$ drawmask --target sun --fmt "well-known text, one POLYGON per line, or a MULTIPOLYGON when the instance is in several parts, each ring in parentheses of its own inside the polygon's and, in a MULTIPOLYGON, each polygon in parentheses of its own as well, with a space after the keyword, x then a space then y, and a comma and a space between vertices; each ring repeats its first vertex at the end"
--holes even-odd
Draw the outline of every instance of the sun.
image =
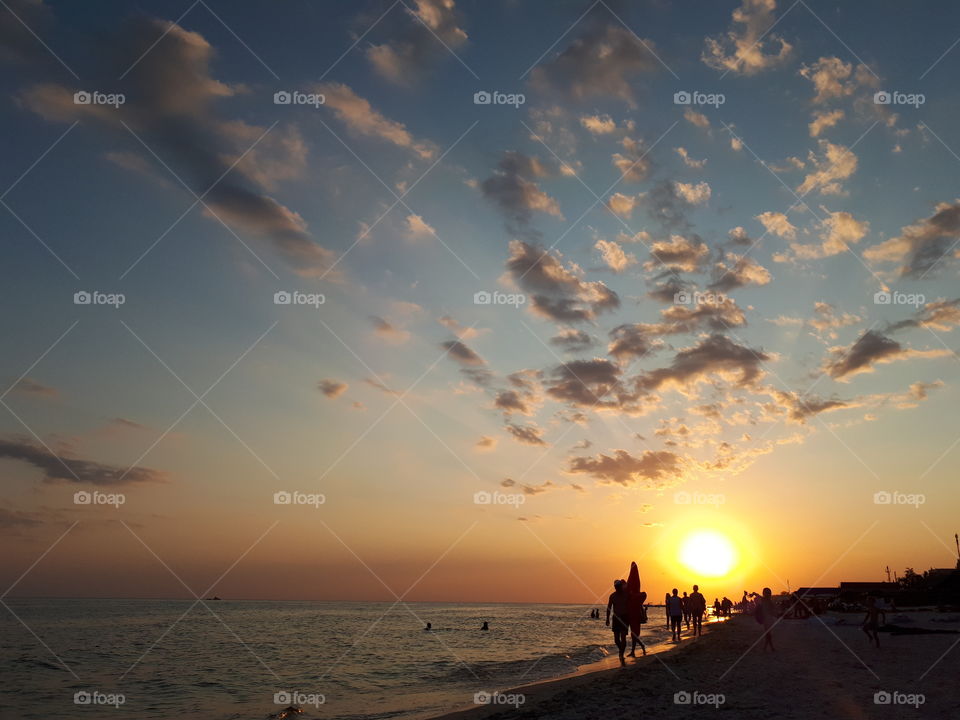
POLYGON ((698 530, 692 532, 684 538, 680 546, 678 560, 690 570, 700 575, 708 577, 720 577, 728 574, 737 565, 737 551, 732 541, 725 535, 719 532, 711 530, 698 530))

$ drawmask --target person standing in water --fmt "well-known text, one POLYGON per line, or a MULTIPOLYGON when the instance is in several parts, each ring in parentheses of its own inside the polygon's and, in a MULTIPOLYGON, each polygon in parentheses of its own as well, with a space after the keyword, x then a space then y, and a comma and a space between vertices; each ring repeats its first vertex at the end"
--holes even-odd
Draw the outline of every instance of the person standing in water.
POLYGON ((694 636, 702 636, 702 625, 704 613, 706 612, 706 599, 699 591, 699 587, 695 584, 693 587, 693 591, 689 597, 688 603, 693 621, 693 632, 694 636))
POLYGON ((666 604, 667 612, 670 622, 670 626, 672 634, 672 640, 676 642, 680 642, 681 628, 681 624, 683 617, 683 607, 682 600, 678 595, 678 589, 674 588, 671 595, 668 595, 666 604))
POLYGON ((488 621, 484 621, 481 628, 481 631, 488 631, 489 629, 488 625, 488 621))
POLYGON ((612 627, 615 643, 618 649, 621 665, 625 665, 626 638, 629 631, 629 599, 625 580, 619 579, 614 581, 615 592, 610 594, 606 611, 606 625, 612 627), (611 626, 611 610, 613 622, 611 626))
POLYGON ((671 620, 669 610, 669 604, 670 594, 669 592, 665 594, 664 610, 665 614, 665 623, 667 628, 670 628, 671 624, 671 620))

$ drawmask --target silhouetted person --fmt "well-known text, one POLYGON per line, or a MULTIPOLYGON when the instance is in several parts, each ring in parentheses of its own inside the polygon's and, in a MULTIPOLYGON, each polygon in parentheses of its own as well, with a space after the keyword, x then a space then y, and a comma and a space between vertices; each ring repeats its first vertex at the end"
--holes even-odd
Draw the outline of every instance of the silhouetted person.
POLYGON ((884 625, 886 621, 886 614, 883 609, 879 608, 873 597, 868 597, 866 603, 866 615, 863 622, 862 628, 868 637, 868 641, 872 640, 878 649, 880 646, 878 632, 881 623, 880 619, 882 616, 884 625))
POLYGON ((772 596, 772 591, 768 587, 763 589, 763 594, 756 603, 755 618, 764 628, 763 636, 764 640, 763 650, 769 649, 775 651, 773 643, 772 628, 776 624, 778 615, 777 608, 772 596))
POLYGON ((424 630, 424 631, 428 631, 432 630, 432 624, 433 623, 427 622, 425 627, 424 630))
POLYGON ((671 624, 669 609, 669 603, 670 593, 666 593, 665 596, 664 608, 665 616, 665 622, 667 627, 670 628, 671 624))
POLYGON ((724 616, 730 618, 731 614, 733 603, 730 599, 725 596, 721 602, 722 612, 724 616))
POLYGON ((487 621, 484 621, 481 628, 481 631, 487 631, 489 630, 488 623, 487 621))
POLYGON ((690 616, 691 618, 689 599, 686 591, 684 591, 681 600, 682 605, 683 609, 683 620, 688 630, 690 627, 690 616))
POLYGON ((682 600, 678 595, 678 590, 674 588, 671 595, 668 595, 666 604, 668 616, 670 620, 670 626, 672 634, 672 640, 679 642, 681 631, 681 622, 683 618, 683 605, 682 600))
POLYGON ((610 594, 606 611, 606 625, 612 627, 616 646, 617 644, 621 665, 625 664, 626 637, 629 631, 629 620, 628 616, 629 600, 625 580, 614 580, 615 592, 610 594), (613 617, 613 621, 611 626, 611 609, 613 617))
POLYGON ((699 587, 695 584, 692 592, 688 599, 688 603, 693 621, 694 636, 698 636, 702 635, 702 628, 703 616, 706 611, 706 599, 699 591, 699 587))
POLYGON ((715 617, 720 617, 721 613, 721 604, 719 598, 715 598, 714 605, 713 603, 714 613, 715 617))

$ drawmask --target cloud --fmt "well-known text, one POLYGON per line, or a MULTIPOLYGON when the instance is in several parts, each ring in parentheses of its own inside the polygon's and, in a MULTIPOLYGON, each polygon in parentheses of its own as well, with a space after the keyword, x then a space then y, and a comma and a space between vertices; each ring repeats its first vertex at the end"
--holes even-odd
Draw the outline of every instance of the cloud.
MULTIPOLYGON (((803 260, 818 259, 835 256, 849 250, 849 246, 858 242, 869 232, 870 228, 869 222, 856 220, 852 214, 844 211, 834 212, 828 211, 819 224, 821 231, 820 236, 822 243, 816 244, 790 243, 793 258, 803 260)), ((774 261, 783 262, 792 258, 789 253, 778 253, 774 255, 774 261)))
POLYGON ((429 160, 436 156, 436 147, 430 142, 415 139, 402 123, 389 119, 373 108, 367 100, 359 96, 347 85, 340 83, 326 83, 318 86, 317 91, 325 96, 325 107, 330 108, 339 120, 354 134, 376 138, 413 152, 422 159, 429 160))
POLYGON ((497 444, 497 438, 489 436, 481 436, 480 438, 474 446, 477 451, 485 452, 489 452, 494 450, 497 444))
POLYGON ((438 322, 443 326, 449 330, 461 340, 469 340, 478 337, 482 332, 486 332, 488 329, 479 329, 475 327, 462 326, 456 319, 449 315, 445 315, 438 318, 438 322))
POLYGON ((527 156, 515 151, 506 151, 493 175, 482 181, 481 188, 484 196, 496 204, 510 221, 523 225, 528 224, 533 212, 540 212, 563 219, 558 202, 541 190, 534 180, 550 174, 548 169, 537 158, 527 156))
POLYGON ((585 331, 572 328, 562 328, 549 340, 550 344, 557 346, 568 352, 582 352, 588 350, 594 343, 594 339, 585 331))
POLYGON ((821 413, 856 407, 859 403, 833 398, 827 399, 809 395, 803 396, 795 392, 784 392, 775 390, 771 392, 780 405, 786 409, 791 420, 802 424, 809 418, 821 413))
POLYGON ((630 137, 624 137, 621 141, 622 153, 614 153, 611 158, 613 164, 621 174, 623 180, 629 182, 644 182, 650 173, 652 165, 648 155, 649 151, 642 140, 637 140, 630 137))
POLYGON ((875 365, 916 357, 932 358, 949 356, 953 353, 948 350, 919 351, 906 348, 896 341, 873 330, 867 330, 849 348, 839 347, 832 348, 822 368, 833 378, 845 382, 848 378, 858 374, 872 372, 875 365))
POLYGON ((59 392, 56 388, 42 384, 28 377, 21 378, 13 387, 12 391, 21 394, 47 398, 55 398, 59 396, 59 392))
MULTIPOLYGON (((856 68, 836 57, 820 57, 816 62, 809 66, 803 66, 798 73, 812 82, 816 93, 813 102, 819 104, 832 100, 850 96, 860 87, 873 87, 877 85, 878 81, 864 64, 859 64, 856 68)), ((811 125, 811 136, 815 136, 811 125)), ((826 126, 835 124, 835 120, 826 126)), ((840 112, 838 119, 844 115, 840 112)))
POLYGON ((689 107, 684 110, 684 117, 688 122, 697 127, 705 130, 710 128, 710 122, 707 116, 700 112, 696 111, 689 107))
POLYGON ((705 165, 707 161, 706 159, 700 160, 696 160, 692 158, 684 147, 678 147, 674 150, 681 158, 686 166, 695 169, 702 169, 705 165))
POLYGON ((665 180, 660 182, 649 191, 640 195, 640 200, 645 206, 651 218, 666 228, 686 228, 690 225, 686 217, 687 211, 694 206, 703 204, 709 200, 711 193, 710 186, 704 182, 693 184, 665 180))
POLYGON ((738 344, 723 335, 715 334, 702 340, 696 345, 678 352, 669 367, 656 369, 642 375, 639 382, 641 388, 648 391, 669 387, 673 387, 682 391, 702 382, 717 378, 728 380, 741 387, 752 385, 764 374, 760 364, 770 360, 771 356, 761 350, 756 350, 738 344))
POLYGON ((655 488, 668 487, 678 483, 682 476, 684 468, 684 461, 679 455, 668 451, 644 451, 640 457, 635 457, 625 450, 617 449, 612 456, 601 453, 595 456, 571 458, 566 472, 573 474, 585 474, 607 483, 615 483, 626 486, 641 484, 646 487, 655 488))
POLYGON ((776 0, 743 0, 742 4, 732 12, 732 27, 722 36, 707 38, 701 60, 710 67, 720 70, 748 75, 753 75, 783 64, 791 54, 792 46, 780 36, 770 31, 777 21, 775 16, 776 0))
POLYGON ((648 270, 655 270, 664 266, 678 272, 698 272, 709 254, 709 249, 703 241, 695 235, 690 238, 679 235, 672 235, 669 241, 658 241, 653 243, 650 248, 651 260, 647 261, 644 266, 648 270))
POLYGON ((621 26, 612 24, 605 25, 588 18, 586 31, 571 42, 565 49, 534 69, 531 74, 531 83, 537 89, 552 96, 566 96, 578 102, 590 97, 610 97, 619 99, 632 106, 636 105, 633 90, 636 86, 636 77, 656 71, 660 62, 656 58, 654 44, 648 39, 641 41, 629 30, 621 26))
POLYGON ((348 384, 346 383, 330 379, 324 379, 318 382, 318 388, 327 398, 334 399, 343 394, 348 388, 348 384))
POLYGON ((404 235, 407 239, 415 241, 419 240, 428 239, 436 236, 436 230, 419 215, 414 214, 410 214, 405 218, 404 235))
POLYGON ((135 466, 129 469, 78 458, 58 457, 49 450, 42 446, 23 439, 0 439, 0 458, 21 461, 41 470, 44 482, 65 482, 105 486, 146 482, 166 482, 168 478, 166 473, 145 467, 135 466))
POLYGON ((711 188, 707 182, 701 182, 694 184, 690 183, 674 182, 677 195, 690 205, 699 205, 704 204, 709 201, 711 194, 711 188))
POLYGON ((928 303, 911 318, 895 323, 888 328, 889 332, 907 328, 923 327, 936 331, 949 332, 960 324, 960 298, 952 300, 940 300, 928 303))
POLYGON ((615 121, 608 115, 592 115, 588 116, 580 116, 580 124, 591 133, 597 135, 601 135, 610 134, 616 131, 617 127, 615 121))
MULTIPOLYGON (((212 77, 209 68, 215 52, 203 36, 166 21, 140 17, 128 21, 116 37, 97 46, 105 55, 99 58, 104 66, 130 66, 140 58, 121 83, 113 75, 101 77, 99 86, 115 88, 126 95, 126 103, 117 108, 104 105, 74 105, 72 89, 57 85, 34 85, 19 96, 23 105, 41 116, 58 122, 85 121, 99 122, 129 143, 130 137, 123 123, 135 131, 199 193, 205 193, 206 215, 214 213, 233 230, 266 239, 300 276, 319 276, 327 273, 334 259, 333 253, 314 242, 302 217, 270 197, 248 187, 244 180, 263 186, 279 180, 296 167, 295 157, 302 147, 294 131, 280 132, 275 141, 266 134, 267 128, 254 128, 217 116, 215 102, 237 94, 242 88, 231 86, 212 77), (262 141, 286 154, 290 167, 285 170, 255 148, 246 159, 240 172, 230 173, 231 162, 247 148, 237 143, 253 131, 264 136, 262 141)), ((98 83, 92 76, 86 82, 98 83)))
POLYGON ((373 325, 375 334, 380 338, 390 343, 401 344, 406 342, 411 336, 409 332, 401 328, 378 316, 370 316, 369 319, 373 325))
POLYGON ((468 38, 467 34, 459 25, 458 15, 453 0, 414 0, 415 8, 404 5, 405 13, 411 20, 405 28, 395 34, 396 39, 379 45, 371 45, 366 52, 367 58, 380 75, 393 82, 406 85, 425 71, 441 56, 465 44, 468 38))
POLYGON ((533 425, 521 426, 509 423, 504 427, 513 438, 522 444, 537 446, 546 446, 549 444, 542 438, 543 430, 533 425))
POLYGON ((581 270, 575 266, 565 266, 558 256, 539 247, 519 240, 512 240, 509 247, 510 251, 506 264, 508 276, 518 285, 532 295, 531 312, 546 318, 564 322, 593 321, 599 313, 616 309, 620 306, 619 296, 600 281, 588 282, 581 279, 581 270))
POLYGON ((620 325, 612 329, 609 334, 611 340, 607 352, 621 362, 634 358, 641 358, 651 354, 663 344, 657 339, 665 336, 691 333, 703 330, 719 331, 745 325, 746 319, 742 311, 732 299, 726 299, 722 302, 710 303, 699 303, 693 306, 673 305, 661 311, 661 321, 657 323, 637 323, 620 325))
POLYGON ((942 260, 951 258, 951 251, 960 239, 960 198, 951 202, 944 202, 936 205, 934 214, 902 228, 900 234, 868 249, 864 252, 864 257, 871 262, 886 263, 896 262, 901 264, 899 272, 902 277, 923 277, 932 271, 942 260))
POLYGON ((819 111, 814 113, 813 119, 809 124, 809 132, 811 137, 817 137, 825 130, 838 124, 840 120, 844 118, 845 114, 843 110, 835 110, 831 111, 819 111))
POLYGON ((810 164, 815 169, 805 177, 801 185, 797 188, 797 192, 802 196, 816 190, 823 195, 845 195, 841 182, 852 176, 858 167, 858 157, 848 148, 838 144, 833 144, 826 140, 819 140, 819 146, 822 154, 819 158, 812 150, 808 155, 810 164))
POLYGON ((752 258, 746 255, 739 255, 731 253, 725 256, 734 262, 729 264, 724 260, 718 261, 714 266, 713 275, 716 279, 707 286, 712 290, 720 292, 728 292, 734 289, 752 284, 760 286, 768 284, 772 278, 769 271, 752 258))
POLYGON ((565 363, 553 369, 546 390, 547 394, 555 400, 575 406, 600 409, 616 409, 630 413, 642 412, 643 408, 639 403, 640 395, 637 391, 622 379, 622 369, 616 364, 603 358, 596 358, 589 360, 577 360, 565 363))
POLYGON ((610 197, 607 202, 608 208, 617 215, 624 218, 629 218, 636 204, 636 197, 631 195, 627 195, 617 192, 610 197))
POLYGON ((617 242, 605 240, 601 238, 597 240, 594 246, 600 253, 603 261, 610 270, 618 273, 637 263, 637 258, 633 255, 625 252, 617 242))
POLYGON ((452 359, 464 366, 473 367, 483 366, 486 364, 482 357, 462 342, 458 341, 449 341, 441 343, 441 346, 452 359))
POLYGON ((766 211, 756 216, 757 220, 761 222, 767 232, 791 240, 796 239, 796 227, 791 224, 784 213, 766 211))

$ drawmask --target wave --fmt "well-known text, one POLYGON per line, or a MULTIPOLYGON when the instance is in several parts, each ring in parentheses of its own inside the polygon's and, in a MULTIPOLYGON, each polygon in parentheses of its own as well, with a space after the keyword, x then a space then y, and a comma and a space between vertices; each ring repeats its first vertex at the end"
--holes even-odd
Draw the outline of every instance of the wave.
POLYGON ((610 652, 602 645, 589 645, 566 652, 550 653, 538 657, 501 661, 475 661, 467 663, 461 663, 454 660, 438 660, 432 663, 436 679, 455 682, 484 681, 498 681, 515 685, 519 683, 575 672, 579 667, 599 661, 608 656, 610 652))

